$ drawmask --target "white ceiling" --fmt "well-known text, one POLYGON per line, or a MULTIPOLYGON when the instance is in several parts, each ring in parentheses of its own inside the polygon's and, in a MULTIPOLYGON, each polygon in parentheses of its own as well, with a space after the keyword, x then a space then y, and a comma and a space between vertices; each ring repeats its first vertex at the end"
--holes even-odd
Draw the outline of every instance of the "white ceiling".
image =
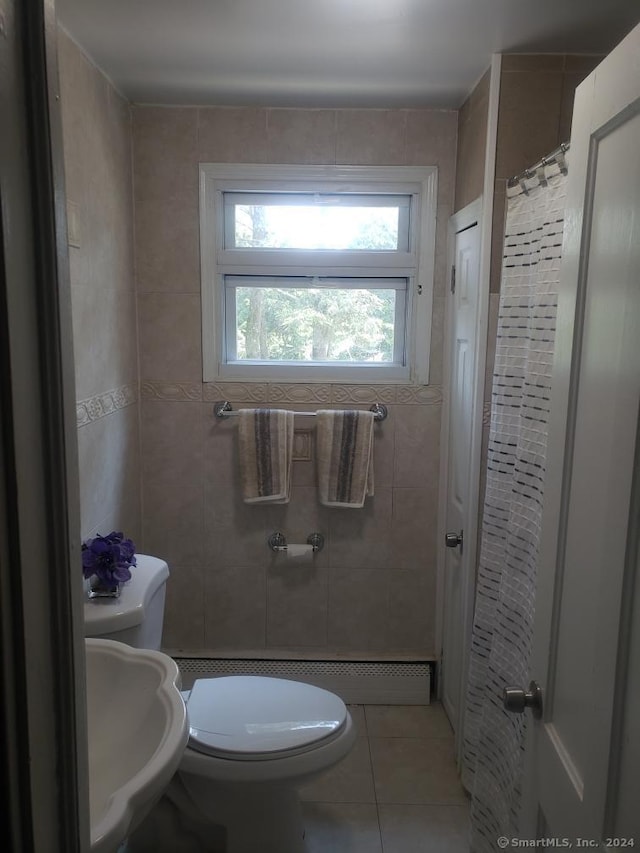
POLYGON ((488 66, 492 52, 608 52, 640 19, 639 0, 57 0, 56 6, 61 24, 130 100, 141 103, 300 106, 413 106, 458 107, 488 66))

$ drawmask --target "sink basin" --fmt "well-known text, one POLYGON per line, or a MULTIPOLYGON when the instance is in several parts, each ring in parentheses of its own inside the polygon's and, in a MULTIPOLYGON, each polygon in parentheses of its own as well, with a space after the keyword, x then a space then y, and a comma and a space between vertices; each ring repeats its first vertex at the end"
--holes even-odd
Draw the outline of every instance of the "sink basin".
POLYGON ((159 798, 177 769, 188 739, 188 731, 185 706, 179 691, 179 672, 174 660, 159 652, 134 648, 116 641, 100 639, 86 639, 87 693, 90 801, 91 850, 95 853, 113 853, 145 816, 159 798))

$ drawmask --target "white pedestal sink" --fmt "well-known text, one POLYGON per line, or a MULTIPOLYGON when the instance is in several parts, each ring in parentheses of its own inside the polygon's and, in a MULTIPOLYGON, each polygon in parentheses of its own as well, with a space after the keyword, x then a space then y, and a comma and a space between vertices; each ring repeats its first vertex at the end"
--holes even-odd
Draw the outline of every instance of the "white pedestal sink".
POLYGON ((188 739, 188 730, 185 706, 179 691, 179 671, 174 661, 160 652, 138 649, 111 640, 85 639, 86 649, 91 845, 92 853, 113 853, 145 816, 159 798, 177 769, 188 739))

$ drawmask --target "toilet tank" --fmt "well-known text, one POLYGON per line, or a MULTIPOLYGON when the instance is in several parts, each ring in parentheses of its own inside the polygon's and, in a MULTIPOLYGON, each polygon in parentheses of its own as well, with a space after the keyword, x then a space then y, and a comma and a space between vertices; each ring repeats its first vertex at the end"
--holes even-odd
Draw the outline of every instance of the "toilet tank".
POLYGON ((168 564, 164 561, 148 555, 136 554, 137 565, 131 568, 131 579, 122 586, 120 595, 118 599, 101 598, 86 600, 84 604, 84 619, 85 637, 101 638, 116 640, 138 648, 151 649, 159 649, 161 644, 164 613, 166 582, 169 576, 168 564))

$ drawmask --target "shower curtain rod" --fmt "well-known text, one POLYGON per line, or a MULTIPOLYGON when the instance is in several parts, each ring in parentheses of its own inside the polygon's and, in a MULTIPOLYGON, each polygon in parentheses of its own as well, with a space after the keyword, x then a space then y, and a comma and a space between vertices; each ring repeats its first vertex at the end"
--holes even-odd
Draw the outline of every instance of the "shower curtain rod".
POLYGON ((526 180, 535 177, 538 170, 546 166, 555 163, 559 165, 561 171, 565 174, 567 169, 564 156, 570 148, 570 141, 562 143, 548 155, 527 169, 508 179, 507 184, 509 188, 514 187, 526 180))

